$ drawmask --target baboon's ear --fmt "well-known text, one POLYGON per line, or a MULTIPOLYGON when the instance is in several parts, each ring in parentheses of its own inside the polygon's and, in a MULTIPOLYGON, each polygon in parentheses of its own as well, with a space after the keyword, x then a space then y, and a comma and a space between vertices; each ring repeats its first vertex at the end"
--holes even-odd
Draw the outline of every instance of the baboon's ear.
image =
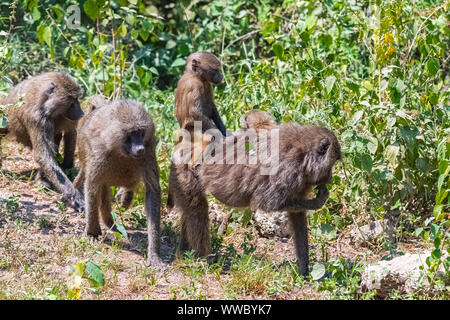
POLYGON ((48 97, 49 96, 53 93, 55 88, 56 88, 56 84, 54 82, 50 82, 46 90, 45 89, 45 93, 48 97))
POLYGON ((198 60, 194 59, 192 61, 192 69, 195 73, 198 69, 199 64, 198 60))
POLYGON ((319 142, 319 146, 317 150, 317 151, 319 155, 325 155, 330 145, 330 142, 328 138, 324 138, 319 142))

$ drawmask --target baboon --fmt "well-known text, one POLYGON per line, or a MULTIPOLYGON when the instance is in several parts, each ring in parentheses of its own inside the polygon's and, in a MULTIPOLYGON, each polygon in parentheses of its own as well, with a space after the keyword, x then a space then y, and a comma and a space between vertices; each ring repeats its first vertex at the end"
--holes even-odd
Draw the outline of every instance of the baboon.
MULTIPOLYGON (((210 250, 208 207, 206 194, 211 194, 224 204, 234 207, 248 207, 252 210, 260 209, 267 212, 280 211, 287 211, 294 230, 294 238, 300 275, 308 275, 309 261, 306 210, 318 209, 323 205, 328 196, 326 184, 331 182, 333 164, 341 157, 340 146, 335 135, 327 129, 318 126, 300 125, 293 122, 277 126, 277 136, 272 129, 268 134, 268 140, 274 139, 278 141, 278 162, 275 166, 276 171, 269 174, 261 174, 261 169, 267 164, 261 159, 256 164, 220 163, 210 163, 204 162, 193 166, 189 164, 177 162, 182 145, 175 149, 170 175, 170 182, 174 204, 181 212, 181 250, 192 248, 200 255, 207 255, 210 250), (306 198, 316 185, 319 192, 313 200, 306 198)), ((237 137, 228 137, 220 141, 214 141, 215 147, 225 145, 227 141, 237 137)), ((238 135, 237 139, 246 139, 238 135)), ((277 150, 271 150, 273 156, 277 150)), ((257 146, 262 150, 264 145, 257 146)))
POLYGON ((226 136, 226 128, 223 123, 214 102, 211 83, 218 84, 222 81, 223 77, 220 70, 222 64, 214 54, 206 52, 196 52, 187 57, 186 69, 184 74, 178 82, 176 91, 175 102, 175 112, 180 128, 185 129, 190 131, 194 129, 194 121, 201 121, 203 132, 212 128, 217 128, 221 132, 223 136, 226 136))
POLYGON ((114 223, 111 213, 111 206, 112 196, 110 186, 116 186, 124 187, 125 195, 132 198, 134 189, 142 178, 146 189, 145 209, 147 217, 148 239, 148 263, 157 266, 164 265, 159 255, 160 241, 160 192, 158 167, 156 159, 156 141, 154 124, 150 116, 141 104, 132 100, 117 100, 109 103, 96 99, 96 104, 91 112, 85 118, 79 129, 77 146, 79 154, 80 171, 74 182, 76 189, 84 188, 86 207, 86 222, 85 231, 88 236, 98 237, 101 233, 99 218, 99 213, 104 224, 109 228, 113 227, 114 223))
POLYGON ((71 182, 58 165, 54 158, 61 140, 64 139, 64 159, 61 168, 68 169, 74 167, 74 155, 77 133, 76 129, 78 120, 84 115, 78 100, 82 96, 83 91, 69 74, 61 72, 51 72, 31 77, 16 85, 5 98, 0 101, 1 105, 7 105, 8 126, 6 130, 11 135, 20 143, 32 149, 34 159, 40 166, 37 177, 45 186, 53 187, 63 195, 62 200, 78 211, 84 211, 84 202, 83 195, 73 187, 71 182))
POLYGON ((276 125, 275 119, 272 115, 267 112, 257 109, 253 109, 241 116, 240 121, 240 125, 242 129, 253 129, 258 130, 262 129, 269 130, 276 125))

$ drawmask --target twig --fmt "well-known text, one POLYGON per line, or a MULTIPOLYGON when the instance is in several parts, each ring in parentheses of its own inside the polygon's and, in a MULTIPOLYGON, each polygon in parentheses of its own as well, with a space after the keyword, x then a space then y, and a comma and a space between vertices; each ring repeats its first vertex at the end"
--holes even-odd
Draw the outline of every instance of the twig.
MULTIPOLYGON (((59 32, 64 38, 68 44, 71 49, 75 51, 78 55, 78 56, 83 58, 82 54, 72 45, 71 41, 67 38, 58 25, 50 14, 48 10, 48 8, 45 9, 45 10, 49 18, 51 19, 52 23, 53 24, 54 24, 59 32)), ((89 67, 88 63, 85 62, 84 64, 88 70, 88 71, 91 75, 93 73, 91 69, 89 67)), ((94 82, 94 86, 95 85, 97 90, 99 90, 99 89, 96 82, 94 82)))
POLYGON ((259 30, 254 30, 237 38, 230 42, 225 48, 225 50, 227 49, 235 43, 239 41, 244 40, 249 38, 254 34, 259 32, 259 30))
POLYGON ((407 60, 409 60, 411 51, 414 44, 419 33, 423 27, 424 25, 436 12, 444 7, 444 5, 442 5, 434 9, 433 11, 422 23, 419 27, 408 50, 407 56, 407 60))
MULTIPOLYGON (((102 79, 104 94, 106 91, 105 74, 103 62, 103 53, 100 59, 100 65, 102 69, 102 79)), ((97 18, 96 21, 97 33, 100 38, 100 29, 99 18, 97 18)), ((101 93, 99 92, 98 92, 96 93, 101 93)))
MULTIPOLYGON (((114 55, 113 64, 113 75, 114 79, 113 84, 113 94, 111 95, 111 99, 116 93, 116 51, 115 34, 115 27, 114 12, 112 12, 112 32, 113 48, 113 57, 114 55)), ((111 6, 110 9, 112 11, 111 6)))
POLYGON ((195 51, 195 45, 194 47, 193 37, 190 25, 189 20, 186 13, 186 9, 182 3, 180 1, 180 4, 183 10, 183 13, 185 17, 190 35, 191 44, 192 44, 193 51, 195 51))

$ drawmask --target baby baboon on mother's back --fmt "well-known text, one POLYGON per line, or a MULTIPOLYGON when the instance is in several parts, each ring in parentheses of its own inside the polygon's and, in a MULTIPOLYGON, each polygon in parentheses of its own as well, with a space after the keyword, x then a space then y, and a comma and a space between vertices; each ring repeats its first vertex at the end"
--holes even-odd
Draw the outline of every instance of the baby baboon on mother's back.
MULTIPOLYGON (((210 249, 208 206, 206 194, 211 194, 224 204, 235 207, 249 207, 253 210, 260 209, 264 211, 287 211, 294 230, 296 251, 300 275, 308 274, 309 261, 306 210, 320 208, 329 195, 325 184, 331 181, 333 164, 341 157, 340 146, 335 135, 327 129, 315 126, 304 126, 294 123, 285 123, 268 132, 266 144, 260 143, 256 148, 264 156, 264 152, 271 144, 269 158, 277 154, 278 159, 273 172, 262 174, 268 162, 260 158, 255 164, 247 163, 229 163, 225 161, 213 163, 204 162, 193 166, 189 163, 176 162, 182 149, 186 150, 182 143, 175 148, 170 175, 170 182, 174 203, 181 211, 181 249, 195 249, 198 254, 206 255, 210 249), (317 198, 306 200, 307 196, 314 186, 318 187, 317 198), (277 150, 272 146, 279 146, 277 150)), ((230 140, 234 145, 233 139, 246 139, 245 135, 240 134, 213 143, 216 151, 230 140)))
POLYGON ((192 131, 194 128, 194 121, 201 121, 202 128, 202 132, 212 128, 218 128, 224 137, 226 134, 226 128, 223 123, 214 102, 211 83, 218 84, 222 81, 223 77, 220 70, 221 64, 215 55, 207 52, 195 52, 188 57, 186 65, 186 70, 182 78, 178 81, 175 100, 175 112, 180 128, 192 131))
POLYGON ((7 131, 19 142, 32 149, 34 159, 40 166, 38 176, 45 185, 50 185, 63 194, 63 201, 67 202, 78 211, 84 211, 84 199, 81 193, 77 191, 56 162, 54 158, 59 146, 61 139, 64 139, 64 160, 61 166, 65 169, 72 168, 74 164, 74 155, 77 133, 76 129, 78 120, 84 115, 78 100, 84 91, 76 83, 69 74, 61 72, 50 72, 31 77, 16 85, 6 97, 0 101, 1 105, 7 105, 8 125, 7 131))
POLYGON ((163 264, 159 254, 160 242, 160 192, 158 168, 156 158, 156 141, 154 125, 151 118, 147 112, 138 102, 131 100, 119 100, 109 103, 98 98, 93 100, 96 105, 86 117, 79 129, 78 149, 79 153, 80 171, 74 183, 76 188, 84 188, 86 203, 86 234, 96 237, 101 234, 98 210, 104 223, 110 228, 114 223, 111 213, 111 186, 120 186, 125 188, 127 195, 132 197, 132 191, 142 178, 146 189, 145 208, 147 216, 148 240, 148 263, 157 266, 163 264))
POLYGON ((253 109, 241 116, 240 121, 240 125, 242 129, 251 129, 258 130, 262 129, 269 130, 275 126, 276 124, 275 118, 267 112, 257 109, 253 109))

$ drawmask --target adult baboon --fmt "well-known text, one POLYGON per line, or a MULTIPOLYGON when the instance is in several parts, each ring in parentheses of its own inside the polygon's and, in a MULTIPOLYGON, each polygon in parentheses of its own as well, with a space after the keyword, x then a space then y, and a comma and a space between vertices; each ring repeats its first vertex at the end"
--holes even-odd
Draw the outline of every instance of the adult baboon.
POLYGON ((95 237, 101 234, 98 210, 105 225, 111 229, 114 223, 111 213, 111 186, 119 186, 124 187, 126 196, 132 198, 134 188, 142 178, 146 189, 145 209, 147 216, 148 240, 148 262, 154 266, 163 265, 159 254, 160 244, 160 192, 158 166, 156 159, 156 141, 154 124, 148 113, 138 102, 131 100, 118 100, 108 103, 97 98, 95 107, 86 117, 79 129, 78 147, 79 153, 80 171, 74 183, 76 188, 84 187, 86 203, 86 234, 95 237))
POLYGON ((180 128, 192 131, 194 128, 194 121, 201 121, 203 132, 212 128, 217 128, 221 132, 223 136, 226 136, 226 128, 223 123, 214 102, 211 83, 218 84, 222 81, 223 77, 220 70, 222 64, 214 54, 206 52, 196 52, 187 57, 186 69, 184 74, 178 82, 176 91, 175 104, 175 112, 180 128))
POLYGON ((251 129, 258 130, 262 129, 269 130, 276 125, 275 119, 272 115, 267 112, 257 109, 253 109, 241 116, 240 121, 240 125, 242 129, 251 129))
MULTIPOLYGON (((183 163, 179 154, 183 147, 182 143, 175 148, 170 175, 170 182, 174 204, 181 210, 181 250, 192 248, 200 255, 206 255, 210 250, 210 244, 207 194, 211 194, 224 204, 235 207, 249 207, 253 210, 260 209, 264 211, 287 211, 294 230, 296 251, 300 275, 308 274, 309 261, 306 210, 320 208, 329 195, 325 184, 331 181, 332 167, 341 156, 339 144, 335 135, 327 129, 315 126, 304 126, 294 123, 284 123, 268 133, 266 142, 257 146, 259 151, 267 150, 269 143, 271 147, 268 158, 277 155, 278 159, 274 170, 267 174, 261 174, 267 165, 263 155, 255 164, 243 163, 213 163, 203 162, 199 164, 183 163), (315 199, 305 199, 314 186, 318 186, 318 192, 315 199)), ((218 146, 226 145, 229 139, 245 139, 245 136, 238 135, 213 142, 217 154, 218 146)))
POLYGON ((9 124, 7 130, 19 142, 32 149, 34 159, 40 166, 37 177, 44 185, 52 186, 63 195, 62 199, 78 211, 84 211, 84 200, 82 194, 74 188, 71 182, 58 165, 54 158, 59 146, 61 139, 64 139, 64 160, 61 166, 65 169, 72 168, 74 164, 74 155, 77 133, 76 129, 78 120, 84 115, 78 100, 84 91, 79 87, 69 74, 61 72, 50 72, 28 78, 14 87, 6 97, 0 101, 1 105, 8 105, 7 112, 9 124))

